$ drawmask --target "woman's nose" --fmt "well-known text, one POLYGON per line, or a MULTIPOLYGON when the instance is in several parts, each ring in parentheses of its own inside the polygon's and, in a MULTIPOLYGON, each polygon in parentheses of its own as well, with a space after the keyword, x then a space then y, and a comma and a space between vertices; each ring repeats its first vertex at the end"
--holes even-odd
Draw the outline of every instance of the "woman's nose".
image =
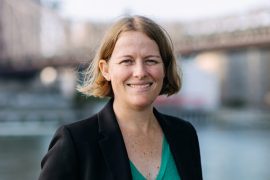
POLYGON ((141 79, 147 76, 148 72, 147 74, 147 68, 145 64, 143 63, 137 63, 134 67, 134 73, 133 71, 134 77, 141 79))

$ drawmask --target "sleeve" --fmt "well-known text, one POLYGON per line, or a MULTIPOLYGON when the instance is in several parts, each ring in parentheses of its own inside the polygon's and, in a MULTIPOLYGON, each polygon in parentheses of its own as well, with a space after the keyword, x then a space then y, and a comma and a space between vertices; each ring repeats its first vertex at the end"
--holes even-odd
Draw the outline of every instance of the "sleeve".
POLYGON ((71 136, 70 132, 65 126, 61 126, 56 132, 49 146, 49 149, 47 153, 44 157, 41 162, 41 172, 39 178, 39 180, 74 180, 80 179, 78 177, 78 163, 75 150, 74 143, 71 136))

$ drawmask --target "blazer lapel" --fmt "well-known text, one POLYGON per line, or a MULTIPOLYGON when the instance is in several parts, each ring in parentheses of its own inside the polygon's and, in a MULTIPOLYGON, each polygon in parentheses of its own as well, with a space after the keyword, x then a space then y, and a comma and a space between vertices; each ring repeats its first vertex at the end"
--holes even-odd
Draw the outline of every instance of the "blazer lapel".
POLYGON ((158 121, 169 144, 171 152, 174 158, 177 169, 182 180, 183 179, 189 179, 187 173, 186 175, 187 169, 187 158, 184 156, 188 153, 189 153, 187 149, 184 148, 188 147, 188 140, 185 136, 185 129, 180 129, 175 127, 175 125, 164 116, 155 109, 154 108, 154 113, 158 121))
POLYGON ((111 99, 104 108, 98 113, 99 131, 101 135, 101 138, 99 142, 104 158, 107 164, 113 175, 114 179, 121 180, 127 180, 132 179, 129 161, 127 153, 122 135, 113 110, 113 99, 111 99))

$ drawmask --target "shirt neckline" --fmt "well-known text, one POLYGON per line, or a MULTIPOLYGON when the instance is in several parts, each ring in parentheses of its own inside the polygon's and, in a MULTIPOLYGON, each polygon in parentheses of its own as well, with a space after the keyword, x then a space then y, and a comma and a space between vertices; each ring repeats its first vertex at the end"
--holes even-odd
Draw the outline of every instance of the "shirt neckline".
MULTIPOLYGON (((162 149, 162 153, 161 158, 160 168, 158 173, 155 179, 157 180, 161 180, 163 177, 164 176, 167 165, 169 158, 169 147, 166 139, 163 135, 162 149)), ((143 179, 144 180, 146 179, 142 174, 136 167, 130 159, 130 164, 131 168, 135 171, 137 177, 138 175, 139 177, 139 179, 143 179)))

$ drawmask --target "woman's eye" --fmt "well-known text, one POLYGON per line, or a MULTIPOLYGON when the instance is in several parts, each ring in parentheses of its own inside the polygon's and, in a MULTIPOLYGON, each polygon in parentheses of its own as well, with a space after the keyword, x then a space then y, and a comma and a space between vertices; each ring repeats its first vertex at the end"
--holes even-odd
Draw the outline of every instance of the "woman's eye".
POLYGON ((123 60, 119 63, 125 65, 130 65, 134 62, 130 59, 125 59, 127 60, 123 60))
POLYGON ((147 65, 154 65, 158 63, 158 61, 156 60, 149 59, 145 61, 147 65))

